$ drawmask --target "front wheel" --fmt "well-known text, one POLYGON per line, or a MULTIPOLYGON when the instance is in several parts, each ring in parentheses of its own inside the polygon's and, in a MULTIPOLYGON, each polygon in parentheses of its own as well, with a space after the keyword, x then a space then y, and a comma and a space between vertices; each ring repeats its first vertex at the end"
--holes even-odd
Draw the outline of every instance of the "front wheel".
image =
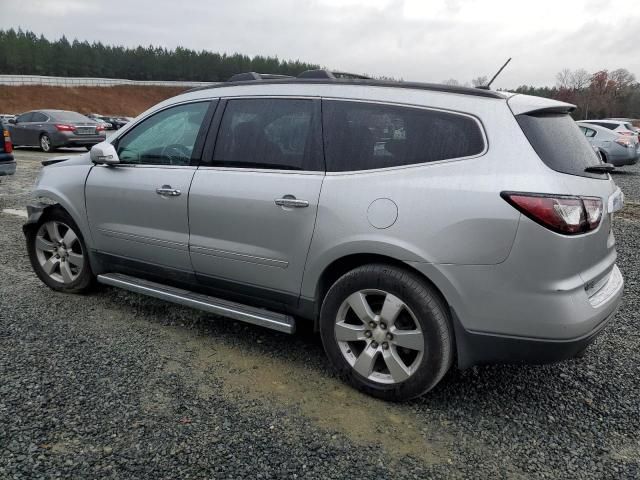
POLYGON ((358 389, 373 396, 387 400, 402 401, 417 397, 433 388, 442 378, 451 366, 453 359, 453 339, 447 307, 433 287, 416 274, 396 267, 385 265, 367 265, 353 270, 342 276, 329 290, 322 305, 320 319, 321 336, 325 350, 331 362, 344 379, 358 389))
POLYGON ((53 207, 53 209, 44 213, 36 225, 27 231, 27 248, 30 261, 36 274, 46 285, 55 290, 70 293, 80 293, 88 290, 93 284, 94 277, 89 264, 86 245, 79 229, 68 213, 59 207, 53 207))

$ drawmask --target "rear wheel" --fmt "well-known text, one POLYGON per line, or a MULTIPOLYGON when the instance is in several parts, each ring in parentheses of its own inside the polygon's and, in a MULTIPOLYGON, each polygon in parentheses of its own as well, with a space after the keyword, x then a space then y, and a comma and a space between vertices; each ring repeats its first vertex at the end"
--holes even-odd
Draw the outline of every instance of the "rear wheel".
POLYGON ((324 348, 333 365, 344 379, 358 389, 371 395, 388 400, 402 401, 416 397, 432 389, 441 379, 450 367, 453 359, 453 339, 447 309, 437 292, 416 274, 395 267, 384 265, 369 265, 355 269, 341 277, 331 288, 324 299, 321 311, 320 328, 324 348))
POLYGON ((45 212, 34 228, 27 230, 27 247, 30 261, 35 272, 46 285, 55 290, 71 293, 80 293, 89 289, 93 284, 94 277, 88 261, 86 245, 79 229, 68 213, 61 208, 55 206, 52 210, 45 212))
POLYGON ((42 134, 40 137, 40 147, 43 152, 48 153, 54 150, 53 149, 53 148, 50 137, 46 134, 42 134))

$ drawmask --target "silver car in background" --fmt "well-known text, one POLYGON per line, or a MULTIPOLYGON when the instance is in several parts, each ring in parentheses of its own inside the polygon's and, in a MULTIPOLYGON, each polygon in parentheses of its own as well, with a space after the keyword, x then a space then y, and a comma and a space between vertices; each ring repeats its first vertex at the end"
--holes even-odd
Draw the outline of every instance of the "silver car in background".
POLYGON ((575 106, 543 98, 473 88, 340 77, 319 69, 291 79, 248 73, 230 82, 187 92, 151 108, 83 156, 50 160, 39 177, 33 196, 45 200, 30 206, 25 232, 30 261, 38 277, 52 289, 68 293, 85 292, 98 282, 289 333, 301 322, 310 322, 320 334, 327 356, 341 377, 363 392, 388 400, 406 400, 433 389, 455 362, 459 368, 490 362, 552 362, 580 355, 613 317, 622 297, 623 279, 617 266, 612 214, 622 207, 622 193, 569 114, 575 106))
POLYGON ((636 164, 640 155, 640 143, 635 135, 624 135, 591 122, 586 122, 578 121, 578 125, 591 145, 598 150, 604 161, 617 167, 636 164))

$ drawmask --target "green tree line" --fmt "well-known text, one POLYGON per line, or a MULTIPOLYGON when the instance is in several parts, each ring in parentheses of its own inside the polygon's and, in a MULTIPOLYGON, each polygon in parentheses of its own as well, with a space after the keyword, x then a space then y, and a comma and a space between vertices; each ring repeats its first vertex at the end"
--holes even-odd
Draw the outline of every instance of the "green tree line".
POLYGON ((199 81, 224 81, 236 73, 252 71, 277 74, 296 75, 305 70, 319 68, 319 66, 298 61, 285 61, 274 57, 256 56, 252 57, 237 53, 229 55, 202 50, 198 51, 179 47, 173 50, 154 46, 130 48, 119 46, 106 45, 100 42, 92 42, 74 40, 70 42, 65 36, 55 41, 51 41, 30 31, 9 29, 0 31, 0 74, 42 75, 88 77, 121 78, 136 80, 199 81))

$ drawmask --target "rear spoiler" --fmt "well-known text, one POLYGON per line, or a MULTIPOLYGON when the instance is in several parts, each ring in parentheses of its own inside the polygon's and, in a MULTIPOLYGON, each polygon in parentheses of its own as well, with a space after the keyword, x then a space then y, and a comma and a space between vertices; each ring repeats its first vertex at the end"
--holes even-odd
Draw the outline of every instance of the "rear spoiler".
POLYGON ((567 114, 575 111, 577 107, 575 105, 545 98, 518 94, 507 99, 507 103, 509 107, 514 115, 529 114, 537 115, 538 114, 567 114))

